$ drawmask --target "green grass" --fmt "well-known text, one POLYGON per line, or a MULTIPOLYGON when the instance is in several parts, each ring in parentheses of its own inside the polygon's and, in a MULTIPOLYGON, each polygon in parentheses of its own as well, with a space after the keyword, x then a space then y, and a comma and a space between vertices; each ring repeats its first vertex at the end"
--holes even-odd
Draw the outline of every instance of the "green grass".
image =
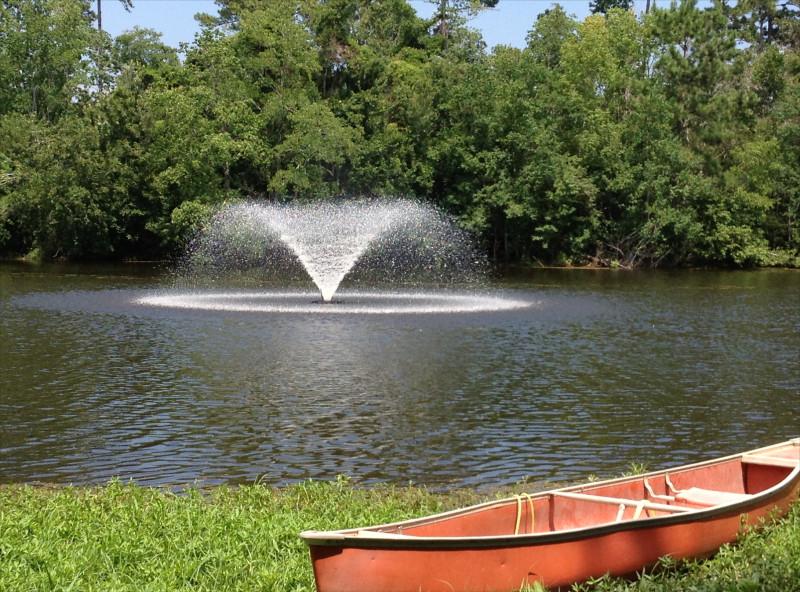
MULTIPOLYGON (((314 591, 313 580, 306 547, 296 535, 300 530, 338 528, 377 523, 431 513, 480 501, 476 493, 435 494, 420 488, 357 488, 342 480, 332 483, 306 483, 278 490, 258 485, 176 493, 115 482, 99 488, 45 488, 14 486, 0 488, 0 587, 1 591, 70 590, 215 590, 314 591)), ((725 548, 712 560, 675 566, 667 564, 655 575, 647 575, 633 583, 608 579, 582 586, 579 590, 610 591, 633 590, 771 590, 782 592, 800 590, 800 507, 796 507, 787 519, 766 529, 748 535, 740 545, 725 548)))
POLYGON ((297 535, 301 530, 335 528, 368 524, 435 512, 461 502, 472 503, 471 494, 443 497, 418 488, 355 488, 342 479, 335 483, 306 483, 280 490, 258 485, 231 488, 223 487, 204 492, 193 490, 177 495, 167 491, 113 482, 101 488, 57 488, 11 487, 0 488, 0 591, 17 590, 247 590, 310 591, 314 589, 307 548, 297 535))

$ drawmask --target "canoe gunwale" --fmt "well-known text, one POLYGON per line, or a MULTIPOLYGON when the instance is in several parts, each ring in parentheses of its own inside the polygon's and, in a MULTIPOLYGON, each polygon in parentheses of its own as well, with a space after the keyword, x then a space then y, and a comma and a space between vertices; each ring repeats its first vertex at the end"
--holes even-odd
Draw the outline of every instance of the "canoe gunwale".
MULTIPOLYGON (((434 537, 383 533, 379 530, 413 525, 430 524, 513 502, 514 497, 491 501, 430 516, 360 529, 348 529, 336 531, 306 531, 299 534, 309 546, 374 549, 478 549, 508 547, 535 546, 572 541, 606 535, 622 531, 664 527, 689 523, 708 522, 754 511, 778 501, 790 494, 800 483, 800 463, 780 482, 765 490, 740 501, 665 515, 550 532, 484 536, 434 537), (374 536, 370 536, 370 531, 376 531, 374 536)), ((581 493, 584 489, 659 476, 685 470, 722 463, 783 446, 792 445, 800 447, 800 437, 782 443, 755 450, 692 464, 679 466, 634 476, 618 478, 535 493, 534 499, 561 492, 581 493)))

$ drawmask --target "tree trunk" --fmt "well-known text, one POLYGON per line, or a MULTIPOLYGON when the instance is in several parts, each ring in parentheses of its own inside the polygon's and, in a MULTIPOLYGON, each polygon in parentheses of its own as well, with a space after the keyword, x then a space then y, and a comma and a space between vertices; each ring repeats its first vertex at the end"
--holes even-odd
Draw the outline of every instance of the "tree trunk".
POLYGON ((447 11, 447 0, 440 0, 439 13, 439 21, 440 25, 439 30, 444 39, 444 45, 446 49, 448 40, 447 11))

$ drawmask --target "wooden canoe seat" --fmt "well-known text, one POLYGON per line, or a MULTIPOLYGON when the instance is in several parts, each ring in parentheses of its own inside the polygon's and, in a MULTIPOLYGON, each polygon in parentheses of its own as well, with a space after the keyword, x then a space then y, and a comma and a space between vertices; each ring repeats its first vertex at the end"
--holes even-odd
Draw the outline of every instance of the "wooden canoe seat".
POLYGON ((751 494, 728 492, 693 487, 676 492, 674 497, 676 502, 681 502, 693 505, 710 507, 720 505, 736 503, 752 497, 751 494))
POLYGON ((752 464, 793 468, 797 466, 800 462, 800 458, 795 458, 775 456, 757 455, 742 455, 742 463, 747 464, 752 464))
POLYGON ((688 504, 693 506, 708 507, 736 503, 745 500, 753 496, 750 494, 707 489, 696 487, 691 487, 680 490, 676 488, 670 479, 669 474, 665 474, 665 481, 672 495, 655 495, 652 488, 645 478, 644 482, 645 488, 651 496, 657 499, 672 502, 676 502, 688 504))

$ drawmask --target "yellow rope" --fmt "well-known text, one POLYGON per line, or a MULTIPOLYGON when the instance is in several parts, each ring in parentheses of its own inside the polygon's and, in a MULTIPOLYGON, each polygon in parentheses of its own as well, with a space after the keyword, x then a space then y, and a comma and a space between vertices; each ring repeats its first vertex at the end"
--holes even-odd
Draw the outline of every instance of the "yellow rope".
POLYGON ((517 509, 514 533, 515 535, 519 535, 522 513, 522 503, 523 497, 527 499, 530 511, 530 519, 531 523, 529 532, 534 534, 535 524, 535 512, 534 503, 530 495, 526 493, 515 496, 517 504, 517 509))

